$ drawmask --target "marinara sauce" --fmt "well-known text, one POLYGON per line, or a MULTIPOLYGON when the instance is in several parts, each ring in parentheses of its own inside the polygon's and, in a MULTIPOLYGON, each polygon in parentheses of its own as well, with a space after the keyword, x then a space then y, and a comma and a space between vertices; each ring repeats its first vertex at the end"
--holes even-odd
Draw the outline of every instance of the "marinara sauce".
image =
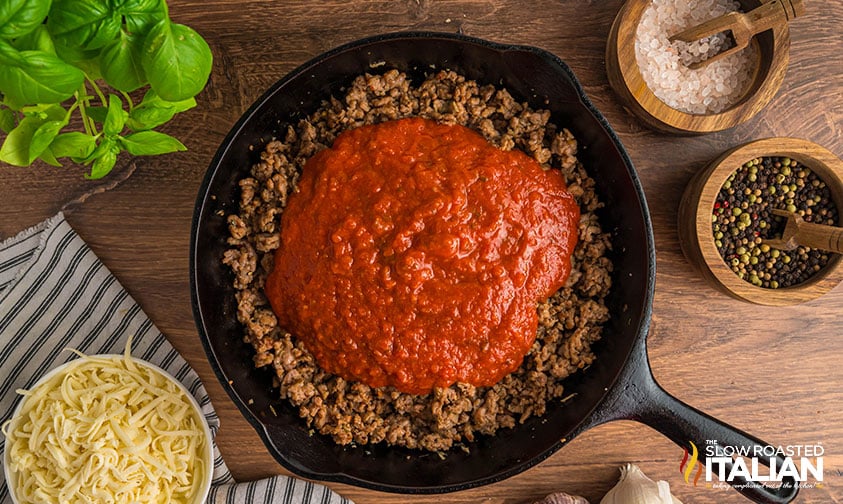
POLYGON ((281 220, 281 240, 265 290, 281 326, 301 340, 325 371, 375 387, 391 385, 404 392, 421 394, 459 382, 488 387, 518 368, 535 339, 538 322, 535 304, 561 288, 570 272, 572 253, 576 243, 579 210, 558 170, 545 170, 524 152, 499 150, 471 129, 457 125, 442 125, 422 118, 410 118, 361 127, 339 134, 332 147, 319 152, 306 162, 296 192, 291 194, 281 220))

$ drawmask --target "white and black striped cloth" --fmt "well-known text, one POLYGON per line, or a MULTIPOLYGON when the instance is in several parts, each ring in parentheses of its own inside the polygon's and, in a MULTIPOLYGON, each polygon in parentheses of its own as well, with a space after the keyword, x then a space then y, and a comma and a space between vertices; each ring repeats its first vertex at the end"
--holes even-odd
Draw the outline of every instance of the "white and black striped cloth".
MULTIPOLYGON (((44 222, 0 243, 0 424, 9 419, 19 399, 16 389, 27 389, 46 372, 77 356, 66 349, 73 348, 87 354, 122 353, 129 335, 133 335, 132 354, 162 367, 182 382, 198 400, 215 436, 219 428, 219 421, 205 389, 198 376, 174 349, 115 278, 65 220, 61 213, 44 222)), ((214 478, 208 503, 302 503, 345 504, 351 502, 324 486, 300 479, 282 476, 246 483, 235 483, 215 444, 214 478)), ((0 491, 0 504, 12 504, 4 478, 0 491)), ((5 439, 0 433, 0 465, 5 448, 5 439)))

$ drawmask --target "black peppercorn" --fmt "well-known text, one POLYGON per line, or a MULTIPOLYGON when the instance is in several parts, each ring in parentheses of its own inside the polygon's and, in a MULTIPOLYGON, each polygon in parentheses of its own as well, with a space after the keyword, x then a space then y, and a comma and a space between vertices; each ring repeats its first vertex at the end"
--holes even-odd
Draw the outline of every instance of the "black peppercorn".
POLYGON ((833 201, 828 186, 812 170, 793 159, 782 157, 761 157, 746 162, 731 175, 721 188, 713 208, 712 227, 718 251, 730 269, 746 281, 763 288, 783 288, 803 283, 823 268, 831 257, 823 251, 802 247, 789 251, 777 250, 764 243, 764 239, 780 238, 785 220, 772 214, 772 209, 783 209, 800 214, 806 222, 837 225, 838 210, 833 201))

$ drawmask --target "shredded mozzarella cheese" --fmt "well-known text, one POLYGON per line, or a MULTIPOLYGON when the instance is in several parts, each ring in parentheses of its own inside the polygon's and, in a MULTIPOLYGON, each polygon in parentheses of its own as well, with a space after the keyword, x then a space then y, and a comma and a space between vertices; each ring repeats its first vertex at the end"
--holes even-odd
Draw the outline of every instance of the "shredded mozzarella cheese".
POLYGON ((128 345, 124 356, 83 356, 30 391, 17 391, 26 396, 17 416, 3 428, 8 456, 15 494, 19 503, 191 503, 195 501, 211 468, 207 459, 209 440, 194 405, 181 388, 158 371, 131 358, 128 345))

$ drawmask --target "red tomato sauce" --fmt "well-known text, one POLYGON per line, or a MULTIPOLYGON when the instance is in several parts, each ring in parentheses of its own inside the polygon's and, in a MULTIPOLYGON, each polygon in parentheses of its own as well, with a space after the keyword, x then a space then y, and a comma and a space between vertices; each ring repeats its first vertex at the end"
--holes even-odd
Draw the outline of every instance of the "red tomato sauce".
POLYGON ((291 194, 281 220, 281 243, 264 289, 281 326, 303 341, 323 370, 376 387, 392 385, 402 392, 421 394, 459 382, 488 387, 518 368, 535 339, 538 324, 536 304, 562 287, 571 270, 571 255, 576 244, 579 209, 558 170, 546 170, 521 151, 502 151, 465 126, 441 125, 427 119, 409 118, 356 128, 338 135, 332 147, 319 152, 306 162, 296 192, 291 194))

